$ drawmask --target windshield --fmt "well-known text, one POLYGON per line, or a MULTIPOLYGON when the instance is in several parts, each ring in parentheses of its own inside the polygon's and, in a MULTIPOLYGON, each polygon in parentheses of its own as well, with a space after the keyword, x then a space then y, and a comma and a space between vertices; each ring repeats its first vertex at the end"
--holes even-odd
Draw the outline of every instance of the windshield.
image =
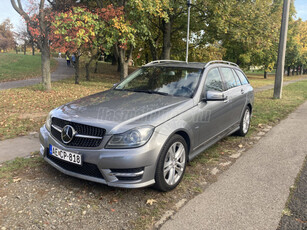
POLYGON ((175 67, 143 67, 132 74, 128 77, 115 88, 117 90, 123 90, 139 92, 148 93, 154 93, 164 95, 178 96, 187 97, 192 97, 196 89, 201 75, 202 69, 185 68, 175 67))

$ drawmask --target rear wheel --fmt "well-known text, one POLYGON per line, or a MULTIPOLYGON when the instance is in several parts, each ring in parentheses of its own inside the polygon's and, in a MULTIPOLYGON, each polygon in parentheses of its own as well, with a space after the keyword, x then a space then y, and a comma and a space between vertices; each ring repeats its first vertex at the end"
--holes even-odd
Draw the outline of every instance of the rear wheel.
POLYGON ((251 114, 250 109, 249 107, 246 107, 244 111, 243 116, 242 116, 240 124, 240 128, 237 133, 240 136, 244 136, 248 133, 250 125, 251 114))
POLYGON ((187 146, 186 142, 182 136, 178 135, 175 135, 169 139, 166 143, 162 149, 158 162, 156 170, 155 179, 156 183, 155 183, 154 187, 162 191, 169 191, 175 188, 179 184, 183 177, 185 171, 187 159, 187 146))

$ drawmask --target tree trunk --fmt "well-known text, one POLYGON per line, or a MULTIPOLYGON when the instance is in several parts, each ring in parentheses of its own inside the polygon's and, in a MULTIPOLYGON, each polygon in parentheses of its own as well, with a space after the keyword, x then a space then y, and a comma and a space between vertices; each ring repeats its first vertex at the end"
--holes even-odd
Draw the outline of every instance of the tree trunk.
POLYGON ((113 50, 112 61, 112 65, 118 65, 118 53, 116 47, 116 45, 114 45, 113 50))
POLYGON ((264 71, 264 79, 267 79, 267 71, 264 71))
POLYGON ((300 75, 303 75, 304 73, 304 64, 303 66, 302 64, 301 69, 300 75))
POLYGON ((32 54, 34 57, 35 53, 35 48, 33 40, 32 42, 32 54))
POLYGON ((120 64, 120 80, 122 80, 126 77, 128 76, 128 70, 130 61, 131 63, 132 57, 132 52, 133 48, 131 47, 128 54, 128 58, 126 58, 126 50, 122 48, 118 47, 120 64))
POLYGON ((163 47, 162 52, 161 59, 168 60, 170 60, 171 42, 171 19, 169 19, 169 22, 165 22, 164 18, 162 21, 163 31, 163 47))
POLYGON ((80 64, 79 59, 80 61, 80 55, 77 53, 75 53, 76 60, 75 63, 75 84, 79 84, 79 79, 80 71, 79 73, 80 69, 80 64))
POLYGON ((50 49, 48 45, 48 43, 44 43, 44 44, 41 50, 41 56, 42 74, 42 81, 44 90, 48 91, 51 90, 51 82, 50 65, 50 49))
POLYGON ((301 66, 297 66, 296 71, 296 75, 299 75, 299 67, 301 66))
POLYGON ((26 55, 26 43, 25 41, 24 48, 24 55, 26 55))
POLYGON ((95 73, 99 72, 98 71, 98 60, 96 60, 94 72, 95 73))
POLYGON ((117 44, 115 45, 114 46, 114 54, 117 65, 117 72, 121 72, 121 62, 120 57, 121 59, 120 54, 120 50, 118 49, 120 49, 117 44))
POLYGON ((124 49, 122 48, 118 48, 119 58, 120 74, 120 80, 123 80, 124 79, 126 75, 125 74, 125 53, 126 53, 124 49))
POLYGON ((289 65, 287 68, 287 76, 290 76, 291 67, 289 65))
MULTIPOLYGON (((89 81, 90 81, 90 72, 89 74, 90 69, 90 65, 95 58, 97 58, 97 55, 92 55, 88 63, 87 62, 85 66, 86 70, 86 80, 89 81)), ((97 61, 96 64, 97 66, 97 61)))

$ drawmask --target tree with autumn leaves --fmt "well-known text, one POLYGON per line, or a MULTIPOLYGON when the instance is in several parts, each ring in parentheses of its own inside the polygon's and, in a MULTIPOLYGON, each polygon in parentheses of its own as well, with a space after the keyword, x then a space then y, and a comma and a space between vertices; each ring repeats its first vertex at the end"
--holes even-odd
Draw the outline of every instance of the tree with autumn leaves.
POLYGON ((59 50, 64 53, 67 51, 72 52, 76 58, 76 66, 75 83, 79 84, 79 60, 82 55, 87 52, 94 53, 94 50, 104 50, 104 52, 108 52, 113 46, 116 41, 121 42, 123 45, 127 40, 134 41, 133 29, 124 21, 122 16, 123 12, 121 7, 115 9, 111 4, 106 8, 98 9, 94 12, 82 7, 75 7, 68 11, 63 13, 59 13, 54 16, 54 20, 51 28, 53 32, 51 46, 54 48, 59 50))
POLYGON ((20 0, 11 0, 11 3, 16 12, 22 16, 25 21, 27 26, 27 30, 32 39, 34 40, 41 52, 41 59, 42 67, 41 65, 42 74, 42 78, 43 88, 50 91, 51 87, 50 62, 50 48, 49 44, 50 24, 50 19, 51 9, 46 7, 46 0, 40 0, 38 4, 33 0, 30 1, 30 8, 28 8, 26 12, 25 7, 20 0))
POLYGON ((5 19, 0 25, 0 51, 6 51, 9 49, 14 47, 15 45, 14 35, 12 31, 13 26, 12 25, 9 19, 5 19))
MULTIPOLYGON (((13 6, 23 17, 27 23, 28 32, 33 37, 42 53, 42 60, 43 84, 46 90, 51 89, 50 78, 50 68, 48 69, 50 61, 50 48, 64 52, 68 50, 76 56, 76 75, 75 82, 79 83, 79 59, 82 54, 91 54, 90 61, 96 58, 96 54, 103 52, 107 54, 112 54, 118 61, 121 79, 128 75, 128 64, 133 57, 138 59, 139 64, 157 59, 176 59, 183 60, 185 52, 186 22, 187 16, 186 1, 182 0, 81 0, 46 0, 51 4, 47 7, 45 0, 30 0, 30 10, 25 11, 20 0, 11 0, 13 6)), ((277 47, 279 35, 282 0, 242 1, 231 0, 227 1, 199 0, 192 2, 191 24, 190 61, 208 61, 212 59, 225 59, 235 62, 246 69, 252 66, 263 66, 265 72, 273 70, 277 57, 277 47)), ((305 36, 306 32, 304 22, 294 22, 288 39, 289 49, 288 62, 293 66, 300 66, 300 70, 306 65, 305 44, 301 38, 305 36)), ((88 70, 90 62, 86 63, 88 77, 88 70)))

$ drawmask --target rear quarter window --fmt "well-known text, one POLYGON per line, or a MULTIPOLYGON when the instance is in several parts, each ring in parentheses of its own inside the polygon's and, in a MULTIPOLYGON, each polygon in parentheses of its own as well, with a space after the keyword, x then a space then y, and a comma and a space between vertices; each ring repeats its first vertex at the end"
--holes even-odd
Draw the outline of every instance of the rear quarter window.
POLYGON ((249 82, 245 75, 240 71, 239 70, 235 70, 235 71, 237 74, 240 80, 242 85, 249 84, 249 82))

